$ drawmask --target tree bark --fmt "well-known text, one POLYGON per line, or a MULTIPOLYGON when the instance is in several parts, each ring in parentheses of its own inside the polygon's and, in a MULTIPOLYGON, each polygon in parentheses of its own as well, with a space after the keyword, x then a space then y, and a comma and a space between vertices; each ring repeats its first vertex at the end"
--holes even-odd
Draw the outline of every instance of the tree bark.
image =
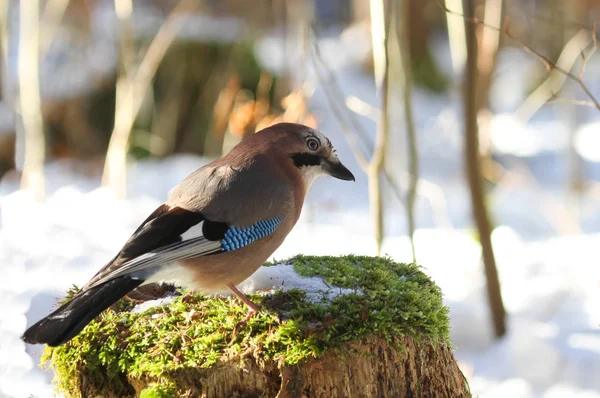
POLYGON ((86 381, 86 374, 80 378, 82 396, 140 396, 145 389, 151 389, 153 384, 163 383, 165 378, 175 380, 180 390, 188 391, 184 397, 218 398, 234 396, 253 397, 304 398, 362 397, 366 398, 405 397, 470 397, 468 385, 453 356, 451 349, 444 345, 435 346, 429 343, 419 343, 410 337, 398 338, 390 345, 385 339, 373 336, 346 344, 338 349, 327 352, 323 357, 291 366, 280 366, 273 360, 264 361, 250 355, 241 362, 238 358, 228 362, 221 362, 207 369, 182 369, 159 378, 128 379, 133 391, 124 395, 108 391, 99 391, 86 381))

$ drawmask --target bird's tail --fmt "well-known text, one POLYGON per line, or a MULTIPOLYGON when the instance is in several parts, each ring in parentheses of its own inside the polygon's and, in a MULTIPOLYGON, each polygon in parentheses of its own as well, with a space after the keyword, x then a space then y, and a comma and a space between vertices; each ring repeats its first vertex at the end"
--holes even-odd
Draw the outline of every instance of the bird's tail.
POLYGON ((140 279, 133 279, 127 276, 122 276, 97 286, 79 292, 70 300, 61 306, 51 314, 36 323, 26 330, 22 337, 25 342, 32 344, 46 344, 50 346, 57 346, 65 343, 75 336, 92 320, 103 311, 129 292, 145 282, 140 279))

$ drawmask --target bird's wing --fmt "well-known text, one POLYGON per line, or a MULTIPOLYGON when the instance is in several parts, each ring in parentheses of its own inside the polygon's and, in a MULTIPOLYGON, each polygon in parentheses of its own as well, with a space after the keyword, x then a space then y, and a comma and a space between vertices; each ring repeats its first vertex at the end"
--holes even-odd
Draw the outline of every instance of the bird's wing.
POLYGON ((294 204, 294 193, 290 184, 282 175, 282 170, 272 164, 266 156, 255 156, 251 165, 243 168, 224 164, 209 170, 199 169, 179 184, 171 193, 166 203, 171 206, 178 206, 188 210, 200 212, 209 220, 223 221, 233 225, 247 226, 259 221, 286 214, 294 204))
MULTIPOLYGON (((194 191, 201 195, 195 202, 200 209, 190 210, 168 202, 157 208, 140 226, 125 244, 116 257, 104 267, 84 286, 83 290, 102 284, 108 281, 124 275, 139 279, 146 279, 159 266, 185 259, 224 252, 238 249, 270 234, 277 228, 283 219, 283 208, 279 206, 265 213, 264 208, 272 207, 269 201, 262 206, 257 205, 256 193, 264 191, 263 187, 258 186, 248 190, 233 203, 231 191, 236 189, 236 173, 226 172, 207 169, 195 177, 205 177, 204 182, 195 181, 199 186, 194 187, 194 191), (237 222, 230 216, 237 214, 241 208, 248 209, 252 214, 239 218, 243 221, 237 222), (222 203, 222 212, 215 211, 216 203, 222 203)), ((189 202, 183 201, 182 205, 189 202)))

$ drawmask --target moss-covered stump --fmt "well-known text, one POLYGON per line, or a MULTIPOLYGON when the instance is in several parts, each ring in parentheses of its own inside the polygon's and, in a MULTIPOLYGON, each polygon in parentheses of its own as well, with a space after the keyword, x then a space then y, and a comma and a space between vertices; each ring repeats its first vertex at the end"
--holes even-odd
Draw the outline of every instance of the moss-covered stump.
POLYGON ((267 265, 257 273, 273 277, 280 287, 249 296, 262 305, 263 311, 234 333, 235 326, 248 311, 238 299, 189 294, 169 299, 169 303, 141 311, 131 311, 131 302, 122 301, 116 310, 107 310, 70 342, 60 347, 46 349, 44 359, 56 372, 58 391, 70 397, 337 397, 470 397, 466 382, 455 361, 450 348, 448 310, 443 306, 441 291, 416 265, 395 263, 389 259, 353 256, 335 257, 316 257, 298 256, 283 262, 267 265), (291 288, 292 284, 306 289, 291 288))

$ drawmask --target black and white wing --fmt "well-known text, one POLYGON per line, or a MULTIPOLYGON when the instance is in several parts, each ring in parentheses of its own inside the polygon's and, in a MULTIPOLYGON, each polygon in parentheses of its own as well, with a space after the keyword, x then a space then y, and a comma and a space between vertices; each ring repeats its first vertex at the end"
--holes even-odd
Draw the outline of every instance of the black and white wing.
POLYGON ((171 208, 163 204, 152 213, 133 234, 114 259, 98 272, 83 289, 90 288, 125 275, 135 279, 146 279, 157 266, 165 265, 181 259, 217 253, 221 251, 221 241, 229 226, 225 223, 209 221, 200 213, 187 210, 177 207, 171 208))
POLYGON ((177 207, 169 209, 163 204, 143 223, 127 242, 118 255, 93 278, 85 288, 92 287, 122 276, 128 276, 133 279, 144 280, 156 272, 158 267, 184 259, 197 257, 235 250, 239 249, 269 235, 274 232, 283 220, 283 216, 277 216, 262 220, 243 227, 208 220, 200 213, 187 210, 177 207))

